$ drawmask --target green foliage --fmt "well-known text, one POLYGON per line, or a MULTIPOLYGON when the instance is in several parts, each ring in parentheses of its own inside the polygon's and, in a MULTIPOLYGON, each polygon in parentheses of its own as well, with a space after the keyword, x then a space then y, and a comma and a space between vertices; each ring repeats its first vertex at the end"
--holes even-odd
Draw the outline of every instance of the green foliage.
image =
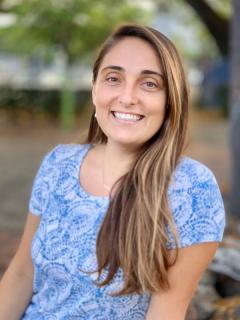
MULTIPOLYGON (((39 114, 43 113, 47 114, 51 117, 56 119, 61 117, 60 111, 61 105, 61 100, 64 100, 65 106, 73 103, 69 100, 73 99, 73 96, 69 96, 69 92, 65 91, 62 92, 58 90, 46 90, 44 91, 36 89, 26 90, 28 89, 19 89, 1 88, 0 93, 0 109, 5 111, 11 113, 25 112, 31 114, 39 114)), ((82 90, 74 93, 73 92, 75 100, 76 104, 76 112, 79 113, 83 110, 85 106, 89 104, 89 101, 91 97, 91 93, 90 90, 82 90)), ((67 110, 67 121, 69 121, 69 110, 67 110)))
POLYGON ((4 49, 26 54, 40 49, 56 46, 60 47, 65 53, 70 63, 79 58, 86 56, 95 49, 104 40, 111 29, 118 24, 125 21, 140 22, 146 23, 149 16, 143 9, 127 0, 62 0, 23 0, 18 2, 8 10, 12 13, 16 15, 17 19, 15 24, 9 27, 0 30, 0 46, 4 49))
POLYGON ((0 109, 5 110, 10 113, 16 113, 20 111, 24 111, 31 114, 45 112, 52 116, 56 117, 59 112, 60 100, 60 95, 58 91, 45 91, 45 92, 37 90, 23 90, 25 89, 20 90, 7 88, 1 88, 0 93, 0 109))

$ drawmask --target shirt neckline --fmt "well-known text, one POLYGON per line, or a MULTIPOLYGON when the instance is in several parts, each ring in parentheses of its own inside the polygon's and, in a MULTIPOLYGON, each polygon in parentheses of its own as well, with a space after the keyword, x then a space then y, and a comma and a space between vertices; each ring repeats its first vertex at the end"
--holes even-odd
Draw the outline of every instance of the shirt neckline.
POLYGON ((79 147, 82 148, 82 152, 78 153, 80 154, 80 156, 77 160, 77 176, 78 184, 81 194, 84 198, 87 198, 94 201, 105 202, 107 202, 108 203, 110 199, 110 196, 100 196, 94 195, 87 191, 82 185, 80 179, 80 173, 82 165, 83 162, 91 148, 93 148, 93 145, 91 144, 85 144, 83 148, 81 144, 79 147))

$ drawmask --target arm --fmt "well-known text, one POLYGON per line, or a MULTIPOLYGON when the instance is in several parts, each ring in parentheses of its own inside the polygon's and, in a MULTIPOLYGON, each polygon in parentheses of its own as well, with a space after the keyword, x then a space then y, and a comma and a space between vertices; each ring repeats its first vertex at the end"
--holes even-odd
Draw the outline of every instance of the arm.
POLYGON ((32 239, 36 231, 39 224, 40 218, 29 213, 27 220, 21 242, 17 251, 9 266, 2 279, 0 283, 0 320, 19 320, 24 312, 31 298, 32 294, 33 268, 31 256, 31 247, 32 239))
MULTIPOLYGON (((170 289, 161 293, 152 295, 146 318, 146 320, 184 320, 188 306, 194 293, 197 288, 201 276, 211 261, 219 244, 216 242, 210 242, 206 243, 202 243, 179 249, 179 255, 175 264, 169 270, 169 277, 170 289)), ((173 250, 170 254, 174 254, 173 250)))

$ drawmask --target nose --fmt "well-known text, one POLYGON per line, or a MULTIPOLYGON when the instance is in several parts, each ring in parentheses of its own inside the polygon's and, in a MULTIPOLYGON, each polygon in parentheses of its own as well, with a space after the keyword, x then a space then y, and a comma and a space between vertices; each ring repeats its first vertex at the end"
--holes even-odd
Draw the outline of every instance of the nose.
POLYGON ((134 105, 138 103, 137 88, 133 85, 135 84, 130 84, 126 83, 122 88, 122 89, 119 94, 119 103, 122 105, 126 107, 134 105))

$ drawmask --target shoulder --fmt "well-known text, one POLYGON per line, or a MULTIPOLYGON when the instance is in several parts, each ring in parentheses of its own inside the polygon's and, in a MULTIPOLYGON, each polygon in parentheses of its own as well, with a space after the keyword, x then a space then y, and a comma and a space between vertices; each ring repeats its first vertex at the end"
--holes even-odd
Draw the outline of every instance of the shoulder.
POLYGON ((175 169, 169 189, 169 201, 170 206, 176 226, 180 235, 180 242, 181 246, 189 245, 195 243, 207 241, 221 241, 225 224, 225 212, 221 193, 218 184, 214 175, 208 167, 201 163, 188 157, 183 157, 175 169))
POLYGON ((212 171, 205 165, 198 161, 188 157, 183 157, 179 162, 174 172, 172 180, 172 186, 177 188, 181 186, 183 188, 202 187, 203 189, 206 184, 212 184, 211 183, 215 185, 217 184, 216 179, 212 171))
POLYGON ((74 167, 78 166, 82 159, 84 155, 91 146, 86 144, 85 145, 75 144, 59 144, 46 154, 43 158, 34 181, 34 186, 39 184, 42 188, 43 183, 54 186, 62 175, 66 175, 67 171, 72 172, 74 167))
POLYGON ((50 151, 48 152, 44 158, 44 160, 50 163, 57 163, 62 161, 66 159, 68 159, 81 154, 88 150, 90 147, 90 145, 88 144, 59 144, 50 151))
POLYGON ((58 191, 60 190, 59 185, 64 186, 64 182, 68 179, 74 179, 75 171, 77 176, 78 168, 82 157, 87 151, 90 147, 90 145, 68 144, 62 144, 58 145, 45 155, 38 170, 34 180, 29 205, 29 211, 36 215, 40 215, 45 211, 48 204, 49 196, 56 188, 58 185, 58 191))
POLYGON ((189 204, 189 209, 195 210, 201 205, 206 207, 209 205, 217 204, 222 207, 222 199, 218 184, 214 175, 212 171, 208 167, 196 160, 187 157, 183 157, 179 162, 173 174, 172 180, 170 185, 169 192, 170 199, 172 206, 174 206, 185 203, 185 202, 189 204))

